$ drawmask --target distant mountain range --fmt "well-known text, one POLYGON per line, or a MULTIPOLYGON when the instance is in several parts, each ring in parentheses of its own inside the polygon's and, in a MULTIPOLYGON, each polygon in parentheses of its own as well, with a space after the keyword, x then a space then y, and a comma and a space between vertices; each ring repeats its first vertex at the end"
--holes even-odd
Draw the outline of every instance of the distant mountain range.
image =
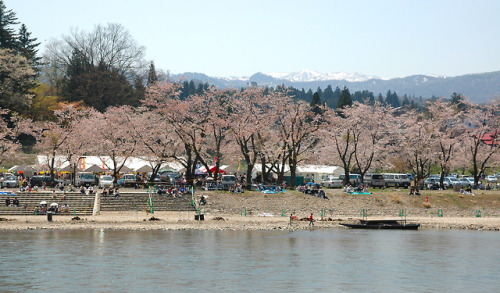
POLYGON ((380 93, 385 96, 388 90, 394 91, 400 96, 404 95, 428 98, 432 96, 450 98, 453 92, 461 94, 471 101, 477 103, 484 103, 490 100, 500 97, 500 71, 485 73, 471 74, 453 77, 444 77, 424 75, 415 75, 401 78, 385 79, 354 73, 332 73, 322 74, 308 69, 292 73, 256 73, 249 77, 211 77, 201 73, 189 73, 175 74, 170 77, 176 81, 185 80, 206 83, 222 88, 232 87, 239 88, 252 84, 263 86, 275 87, 282 84, 296 88, 315 91, 319 87, 324 90, 328 85, 341 88, 345 86, 352 92, 365 90, 372 91, 376 96, 380 93))

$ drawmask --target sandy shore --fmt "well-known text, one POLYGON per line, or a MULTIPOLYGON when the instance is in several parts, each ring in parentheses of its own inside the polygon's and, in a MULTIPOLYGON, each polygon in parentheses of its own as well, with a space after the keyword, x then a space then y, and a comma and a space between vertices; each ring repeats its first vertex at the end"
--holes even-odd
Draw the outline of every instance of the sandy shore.
MULTIPOLYGON (((215 215, 205 214, 205 221, 195 221, 193 212, 155 212, 154 217, 160 220, 154 221, 149 220, 152 216, 151 214, 131 212, 106 212, 96 216, 81 216, 79 220, 74 220, 72 216, 54 216, 52 222, 48 222, 46 216, 5 216, 0 223, 0 230, 60 229, 60 230, 97 229, 132 230, 285 230, 310 229, 308 221, 293 220, 291 226, 288 217, 274 216, 247 216, 224 214, 215 215)), ((453 218, 439 217, 413 217, 406 219, 410 222, 417 222, 421 224, 421 229, 454 229, 477 230, 500 230, 500 218, 471 218, 457 217, 453 218)), ((343 221, 352 222, 357 218, 343 217, 322 220, 316 217, 314 228, 330 228, 347 229, 338 224, 343 221)))

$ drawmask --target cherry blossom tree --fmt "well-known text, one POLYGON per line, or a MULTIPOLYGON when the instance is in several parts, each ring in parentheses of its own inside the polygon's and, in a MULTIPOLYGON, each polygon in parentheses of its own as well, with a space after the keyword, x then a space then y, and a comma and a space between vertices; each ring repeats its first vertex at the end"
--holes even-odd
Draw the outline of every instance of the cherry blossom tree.
POLYGON ((65 105, 62 109, 54 111, 55 117, 55 121, 43 121, 33 125, 34 126, 30 134, 34 135, 36 142, 35 148, 40 154, 46 158, 47 166, 51 175, 51 182, 53 185, 57 166, 61 164, 74 154, 83 147, 82 140, 77 131, 77 125, 90 113, 84 109, 78 109, 71 105, 65 105))
POLYGON ((153 182, 161 167, 167 162, 173 158, 180 155, 182 148, 182 146, 179 140, 173 131, 173 129, 168 127, 164 117, 161 116, 158 112, 150 111, 141 107, 131 118, 131 126, 133 130, 133 134, 136 138, 137 142, 137 146, 136 153, 141 154, 151 164, 152 172, 149 181, 153 182))
POLYGON ((266 162, 270 160, 268 154, 275 149, 279 142, 272 140, 273 135, 267 135, 271 129, 269 126, 269 111, 265 111, 270 108, 270 102, 269 95, 264 95, 264 89, 255 87, 250 87, 234 95, 232 110, 230 114, 230 122, 232 134, 232 140, 247 163, 246 184, 248 190, 251 186, 251 178, 257 159, 260 158, 263 168, 263 178, 267 178, 266 162), (266 142, 270 144, 265 147, 266 142))
POLYGON ((461 136, 461 153, 466 160, 461 162, 467 165, 471 174, 474 178, 474 183, 477 185, 480 179, 486 172, 490 168, 498 167, 500 163, 500 99, 497 99, 484 106, 474 105, 470 103, 466 103, 466 109, 464 115, 464 123, 468 126, 461 136))
POLYGON ((318 144, 319 140, 318 131, 322 125, 323 121, 322 115, 317 114, 313 112, 308 104, 302 101, 295 101, 285 95, 281 95, 278 91, 274 98, 274 108, 270 110, 279 115, 275 116, 276 120, 271 122, 276 126, 279 138, 283 143, 288 155, 288 160, 290 171, 290 186, 295 187, 296 172, 298 164, 306 158, 307 154, 313 150, 318 144))
POLYGON ((18 115, 12 113, 8 110, 0 108, 0 165, 2 165, 5 160, 10 160, 14 159, 18 157, 21 146, 18 139, 19 135, 26 130, 30 128, 28 123, 18 115))
POLYGON ((194 149, 198 159, 207 169, 210 174, 210 169, 207 164, 205 158, 209 158, 214 157, 215 167, 214 180, 217 181, 221 161, 223 160, 223 151, 228 145, 228 138, 230 130, 230 123, 229 116, 232 109, 233 90, 218 90, 213 87, 207 90, 202 94, 192 96, 188 98, 188 102, 198 108, 196 120, 201 121, 200 126, 200 134, 206 147, 200 148, 201 144, 197 144, 194 149))
POLYGON ((352 142, 354 150, 354 166, 361 176, 361 182, 363 182, 364 175, 371 169, 374 162, 379 162, 385 156, 387 148, 390 142, 391 133, 395 124, 394 119, 394 108, 389 106, 385 106, 378 102, 373 105, 355 102, 352 107, 348 107, 343 110, 344 118, 350 120, 352 127, 352 142))
POLYGON ((129 106, 122 106, 118 107, 109 107, 105 113, 95 112, 86 122, 90 131, 89 135, 83 138, 93 142, 89 150, 92 153, 97 155, 101 158, 109 155, 110 161, 101 159, 106 168, 113 171, 113 175, 115 182, 120 171, 130 157, 135 153, 137 142, 134 129, 132 125, 132 118, 135 111, 129 106))
POLYGON ((394 153, 399 155, 404 161, 406 161, 413 174, 416 174, 416 180, 423 179, 429 175, 431 166, 435 162, 435 158, 432 146, 433 139, 432 138, 433 132, 432 127, 424 118, 422 114, 414 110, 410 110, 399 117, 399 121, 396 134, 394 133, 392 146, 395 151, 394 153))
POLYGON ((427 105, 426 121, 430 127, 431 135, 432 138, 431 143, 435 160, 439 164, 440 170, 440 186, 443 188, 444 177, 448 175, 452 163, 456 152, 456 148, 459 142, 458 137, 463 133, 464 125, 460 118, 461 113, 457 107, 441 99, 438 100, 427 105))
MULTIPOLYGON (((322 152, 341 164, 344 169, 344 185, 348 184, 350 176, 349 175, 354 163, 354 155, 356 151, 355 144, 355 139, 358 130, 356 124, 351 119, 347 119, 342 116, 342 112, 337 112, 330 108, 324 115, 325 115, 327 125, 322 131, 322 135, 324 138, 322 152)), ((347 106, 344 110, 349 108, 351 106, 347 106)))
POLYGON ((166 119, 166 127, 170 128, 176 136, 182 146, 183 151, 180 155, 175 153, 174 159, 181 163, 186 170, 186 181, 193 182, 196 166, 199 159, 198 153, 202 153, 203 142, 204 138, 203 131, 203 118, 200 114, 203 108, 199 104, 189 100, 180 100, 180 85, 176 83, 166 82, 160 82, 148 87, 145 98, 141 103, 151 111, 156 112, 166 119))

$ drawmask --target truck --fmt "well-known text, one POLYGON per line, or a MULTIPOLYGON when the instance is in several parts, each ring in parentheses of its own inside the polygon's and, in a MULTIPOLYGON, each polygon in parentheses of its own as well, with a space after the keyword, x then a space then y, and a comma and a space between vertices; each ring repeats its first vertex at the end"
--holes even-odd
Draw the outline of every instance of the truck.
POLYGON ((228 189, 232 186, 236 185, 236 176, 234 175, 222 175, 221 182, 223 190, 224 189, 228 189))
POLYGON ((93 173, 91 172, 77 172, 75 176, 75 186, 92 186, 96 184, 96 180, 93 173))

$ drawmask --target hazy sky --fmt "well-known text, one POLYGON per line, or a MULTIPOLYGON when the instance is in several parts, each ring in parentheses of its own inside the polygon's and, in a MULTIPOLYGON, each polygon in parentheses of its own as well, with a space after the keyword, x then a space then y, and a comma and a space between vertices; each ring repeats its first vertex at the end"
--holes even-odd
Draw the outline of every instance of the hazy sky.
POLYGON ((67 35, 72 27, 90 31, 96 24, 119 23, 125 27, 140 45, 146 46, 146 57, 155 62, 156 67, 176 73, 189 72, 199 72, 214 76, 248 76, 257 72, 291 72, 308 69, 323 73, 332 72, 354 72, 386 78, 399 77, 417 74, 430 74, 451 76, 500 70, 500 0, 463 1, 457 0, 332 1, 307 1, 255 0, 251 1, 181 0, 3 0, 8 9, 12 9, 38 40, 42 42, 40 51, 44 51, 44 44, 52 38, 60 39, 62 35, 67 35))

